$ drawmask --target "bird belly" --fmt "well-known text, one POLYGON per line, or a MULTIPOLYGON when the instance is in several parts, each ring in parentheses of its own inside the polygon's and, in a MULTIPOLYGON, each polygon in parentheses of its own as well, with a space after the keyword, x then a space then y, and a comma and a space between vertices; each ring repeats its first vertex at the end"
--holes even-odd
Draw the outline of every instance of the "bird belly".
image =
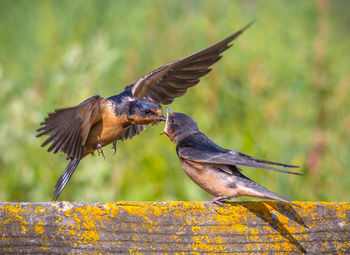
POLYGON ((289 201, 275 194, 268 190, 264 187, 245 177, 241 176, 231 175, 221 170, 213 164, 201 164, 197 162, 190 161, 181 159, 182 166, 186 174, 198 185, 206 191, 212 195, 218 197, 229 198, 241 196, 247 196, 261 198, 274 199, 282 201, 289 203, 289 201))
POLYGON ((126 131, 129 127, 129 123, 125 114, 121 115, 116 115, 113 110, 109 110, 104 113, 101 121, 97 123, 91 128, 86 144, 84 148, 84 156, 92 152, 96 149, 96 144, 99 143, 102 147, 107 145, 121 138, 126 131))
POLYGON ((215 165, 206 164, 202 164, 197 162, 181 159, 181 163, 185 173, 198 185, 213 196, 230 197, 234 197, 237 195, 235 189, 232 189, 229 185, 231 182, 231 176, 228 174, 216 168, 215 165))

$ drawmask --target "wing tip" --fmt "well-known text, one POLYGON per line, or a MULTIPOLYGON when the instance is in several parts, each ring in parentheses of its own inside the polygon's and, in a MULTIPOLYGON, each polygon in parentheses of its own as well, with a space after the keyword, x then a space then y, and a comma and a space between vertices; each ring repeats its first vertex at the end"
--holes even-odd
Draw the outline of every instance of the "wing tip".
POLYGON ((257 20, 256 18, 254 19, 250 22, 244 27, 240 30, 244 30, 243 31, 245 30, 255 23, 257 20))
POLYGON ((251 26, 256 22, 256 19, 254 19, 254 20, 250 22, 242 28, 229 37, 230 38, 230 42, 237 38, 240 35, 251 26))
POLYGON ((300 168, 300 166, 292 165, 286 165, 286 167, 291 168, 300 168))
POLYGON ((238 31, 235 33, 239 33, 239 34, 243 32, 251 26, 258 20, 256 19, 255 19, 251 21, 246 25, 238 31))

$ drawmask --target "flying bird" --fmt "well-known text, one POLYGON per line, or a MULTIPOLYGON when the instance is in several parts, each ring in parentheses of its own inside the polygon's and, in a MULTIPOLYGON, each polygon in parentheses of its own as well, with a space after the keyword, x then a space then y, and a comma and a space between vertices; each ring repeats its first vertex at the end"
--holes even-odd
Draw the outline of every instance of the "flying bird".
POLYGON ((221 58, 221 53, 231 47, 230 43, 254 22, 251 22, 240 30, 226 38, 200 51, 165 65, 145 75, 132 84, 126 87, 123 92, 105 99, 98 95, 92 97, 73 107, 55 110, 41 123, 42 127, 38 129, 38 137, 45 135, 50 136, 42 143, 42 147, 51 144, 47 151, 55 153, 60 151, 66 154, 69 162, 64 172, 56 183, 54 195, 52 200, 56 200, 68 182, 82 158, 96 151, 104 157, 102 147, 112 143, 116 152, 116 141, 131 138, 144 130, 147 124, 155 124, 166 119, 162 114, 161 104, 169 104, 176 98, 186 93, 187 89, 197 84, 203 76, 211 71, 210 67, 221 58))
POLYGON ((292 204, 290 201, 270 191, 242 174, 242 170, 237 166, 244 166, 271 170, 294 174, 300 174, 273 167, 270 165, 280 166, 290 168, 296 168, 299 166, 290 165, 259 159, 234 150, 230 150, 220 147, 199 130, 197 123, 189 116, 185 114, 177 112, 173 112, 167 109, 167 114, 166 125, 163 133, 167 135, 171 141, 177 143, 176 147, 176 151, 184 171, 196 184, 215 197, 211 202, 223 206, 222 200, 240 196, 246 196, 277 200, 292 204))

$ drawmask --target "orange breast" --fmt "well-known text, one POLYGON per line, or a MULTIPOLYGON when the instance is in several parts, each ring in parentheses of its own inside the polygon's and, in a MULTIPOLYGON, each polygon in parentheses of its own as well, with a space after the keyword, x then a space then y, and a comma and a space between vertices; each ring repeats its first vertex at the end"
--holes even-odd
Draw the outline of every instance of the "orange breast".
POLYGON ((124 114, 117 117, 114 112, 115 104, 110 102, 107 102, 101 106, 102 116, 102 120, 94 125, 91 129, 84 149, 84 156, 94 151, 97 142, 103 146, 107 145, 118 139, 125 133, 128 128, 128 123, 127 116, 124 114))

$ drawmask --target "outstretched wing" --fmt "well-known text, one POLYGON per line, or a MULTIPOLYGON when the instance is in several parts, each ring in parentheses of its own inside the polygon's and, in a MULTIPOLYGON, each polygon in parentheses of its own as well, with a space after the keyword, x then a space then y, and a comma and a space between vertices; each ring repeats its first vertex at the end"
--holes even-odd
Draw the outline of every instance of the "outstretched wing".
POLYGON ((293 174, 300 175, 299 173, 292 172, 277 168, 265 165, 265 164, 274 165, 291 168, 296 168, 299 166, 290 165, 269 161, 264 160, 252 157, 242 153, 232 150, 227 150, 222 148, 217 145, 201 132, 195 134, 190 137, 190 143, 184 143, 177 147, 177 152, 180 157, 192 161, 203 163, 215 164, 234 165, 244 166, 257 168, 271 170, 293 174))
POLYGON ((48 149, 48 152, 53 151, 54 154, 60 151, 64 152, 68 158, 75 159, 81 159, 83 155, 83 147, 85 144, 91 127, 101 119, 100 105, 103 98, 97 95, 86 100, 77 106, 73 107, 55 110, 55 112, 49 114, 45 121, 41 123, 42 127, 37 130, 40 133, 36 136, 39 137, 45 135, 49 136, 42 145, 43 147, 50 143, 52 143, 48 149))
POLYGON ((172 62, 157 69, 139 79, 133 86, 131 89, 133 95, 139 98, 143 98, 144 97, 152 99, 162 104, 169 104, 176 98, 181 96, 186 93, 187 89, 197 84, 200 80, 200 78, 211 71, 210 66, 216 62, 222 57, 220 54, 231 46, 228 44, 236 38, 254 22, 251 22, 243 28, 225 39, 214 44, 202 50, 176 61, 172 62))

